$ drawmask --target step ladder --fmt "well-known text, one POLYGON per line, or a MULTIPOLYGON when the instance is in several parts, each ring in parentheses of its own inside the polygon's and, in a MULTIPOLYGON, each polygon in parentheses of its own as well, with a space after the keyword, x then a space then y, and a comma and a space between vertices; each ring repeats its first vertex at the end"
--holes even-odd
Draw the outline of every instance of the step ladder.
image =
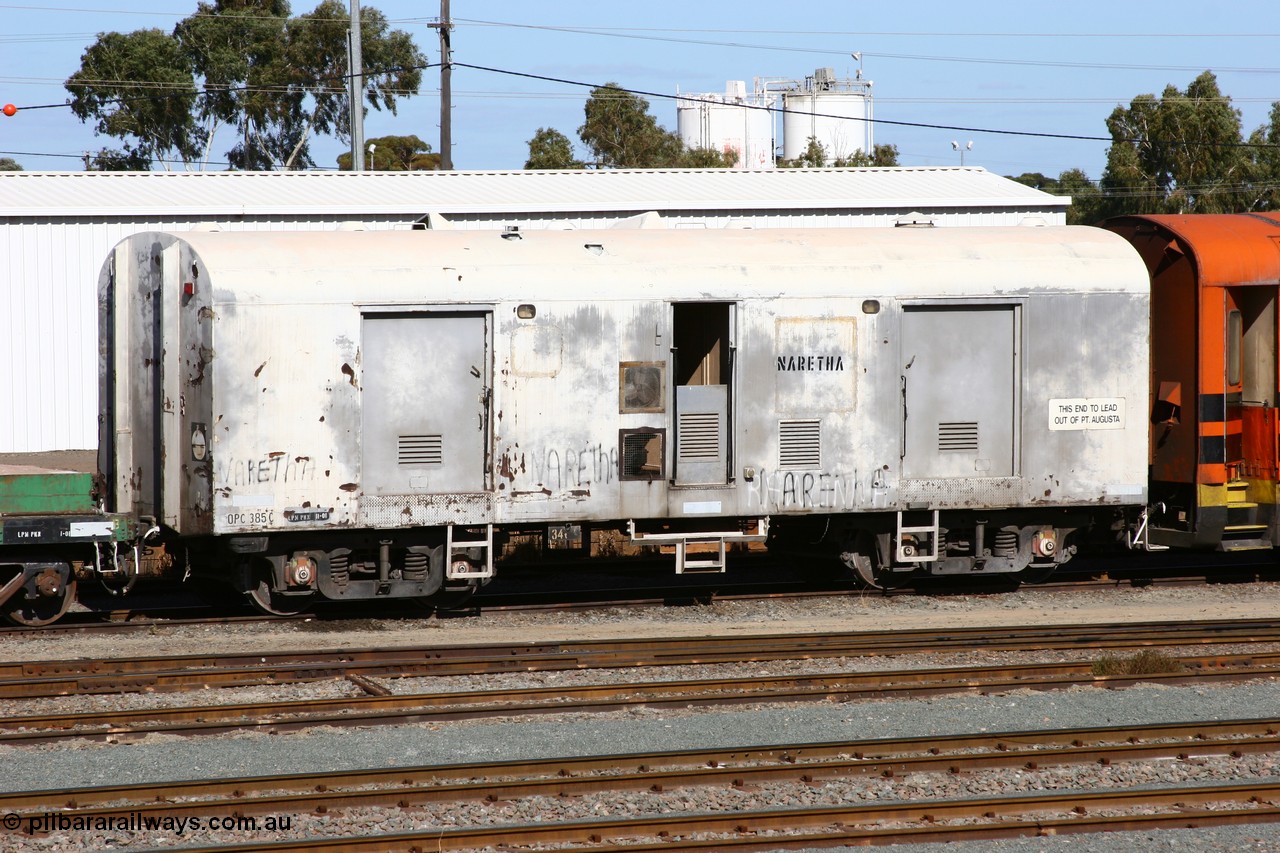
POLYGON ((632 542, 674 546, 676 574, 723 573, 726 568, 726 544, 732 542, 766 541, 768 535, 769 517, 756 519, 756 533, 746 533, 740 530, 703 532, 647 533, 638 532, 634 520, 628 520, 628 531, 632 542), (714 550, 689 552, 690 545, 713 546, 714 550))
POLYGON ((1251 550, 1268 549, 1272 546, 1267 525, 1257 523, 1257 503, 1248 500, 1249 481, 1234 478, 1228 482, 1226 502, 1227 522, 1223 529, 1220 549, 1224 551, 1251 550))
MULTIPOLYGON (((455 524, 446 525, 446 580, 463 579, 486 579, 494 576, 493 542, 493 523, 483 525, 485 538, 477 539, 455 539, 455 524), (482 550, 484 555, 482 564, 474 569, 466 551, 482 550)), ((473 527, 480 528, 481 524, 473 527)))
POLYGON ((920 563, 937 561, 939 557, 939 543, 940 537, 939 510, 932 510, 932 521, 930 525, 918 526, 903 526, 903 511, 897 511, 896 561, 903 563, 920 563), (928 536, 928 550, 919 547, 921 536, 928 536), (915 542, 909 545, 903 541, 906 536, 915 537, 915 542))

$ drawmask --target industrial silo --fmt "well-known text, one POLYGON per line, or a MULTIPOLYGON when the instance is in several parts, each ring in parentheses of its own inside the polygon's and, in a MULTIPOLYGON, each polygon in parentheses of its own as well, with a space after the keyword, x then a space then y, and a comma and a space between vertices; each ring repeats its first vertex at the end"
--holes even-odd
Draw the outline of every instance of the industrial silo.
POLYGON ((677 102, 677 128, 682 142, 689 148, 710 148, 720 151, 734 151, 737 155, 736 169, 768 169, 774 166, 773 106, 777 98, 758 90, 748 95, 744 81, 728 81, 725 93, 695 94, 681 94, 677 102))
POLYGON ((836 79, 833 68, 820 68, 802 82, 796 81, 780 85, 778 81, 771 81, 771 86, 782 94, 783 120, 783 157, 791 161, 803 155, 812 137, 824 148, 828 164, 837 159, 849 157, 859 151, 870 153, 873 148, 871 81, 863 80, 860 73, 853 79, 836 79))

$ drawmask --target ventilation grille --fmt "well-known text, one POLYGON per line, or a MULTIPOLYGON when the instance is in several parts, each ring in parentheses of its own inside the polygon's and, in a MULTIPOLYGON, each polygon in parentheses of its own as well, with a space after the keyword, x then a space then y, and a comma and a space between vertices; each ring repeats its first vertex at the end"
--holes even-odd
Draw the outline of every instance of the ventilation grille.
POLYGON ((720 416, 718 412, 690 412, 680 414, 678 439, 679 449, 679 460, 683 462, 716 462, 720 460, 720 416))
POLYGON ((978 422, 946 422, 938 424, 938 452, 976 452, 979 446, 978 439, 978 422))
POLYGON ((659 430, 636 430, 621 432, 621 452, 620 475, 622 479, 661 479, 663 475, 663 432, 659 430))
POLYGON ((418 466, 423 465, 443 465, 443 445, 442 434, 433 435, 400 435, 398 441, 398 464, 418 466))
POLYGON ((821 421, 816 419, 784 420, 779 423, 779 464, 781 468, 821 468, 821 421))

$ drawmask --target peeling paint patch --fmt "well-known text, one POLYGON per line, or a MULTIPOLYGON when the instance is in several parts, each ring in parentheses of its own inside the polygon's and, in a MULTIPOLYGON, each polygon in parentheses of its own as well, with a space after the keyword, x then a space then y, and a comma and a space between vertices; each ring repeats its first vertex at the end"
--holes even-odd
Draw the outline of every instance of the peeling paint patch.
POLYGON ((339 486, 340 490, 350 492, 354 492, 359 488, 357 483, 346 483, 339 486))
POLYGON ((259 377, 263 370, 266 366, 267 362, 265 361, 254 371, 253 375, 255 378, 259 377))
MULTIPOLYGON (((498 475, 514 483, 516 476, 516 472, 512 466, 512 460, 509 453, 504 452, 499 460, 498 471, 498 475)), ((520 469, 523 470, 523 456, 522 456, 520 469)))
POLYGON ((356 380, 354 369, 352 367, 349 363, 343 363, 341 370, 342 374, 347 377, 347 381, 354 387, 358 387, 356 380))

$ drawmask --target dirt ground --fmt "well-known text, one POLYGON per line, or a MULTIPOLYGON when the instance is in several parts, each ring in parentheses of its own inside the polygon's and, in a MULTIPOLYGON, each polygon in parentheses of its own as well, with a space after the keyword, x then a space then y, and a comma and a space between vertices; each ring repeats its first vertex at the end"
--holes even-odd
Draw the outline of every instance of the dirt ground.
POLYGON ((283 623, 166 627, 101 634, 57 634, 0 638, 0 660, 42 660, 123 656, 234 653, 298 649, 373 648, 625 638, 771 633, 819 633, 997 626, 1114 623, 1179 620, 1275 619, 1280 616, 1280 583, 1244 583, 1173 587, 1103 587, 1081 592, 1034 587, 1004 594, 882 597, 873 593, 806 599, 717 602, 707 606, 622 608, 581 611, 492 612, 474 616, 344 620, 316 619, 283 623))

